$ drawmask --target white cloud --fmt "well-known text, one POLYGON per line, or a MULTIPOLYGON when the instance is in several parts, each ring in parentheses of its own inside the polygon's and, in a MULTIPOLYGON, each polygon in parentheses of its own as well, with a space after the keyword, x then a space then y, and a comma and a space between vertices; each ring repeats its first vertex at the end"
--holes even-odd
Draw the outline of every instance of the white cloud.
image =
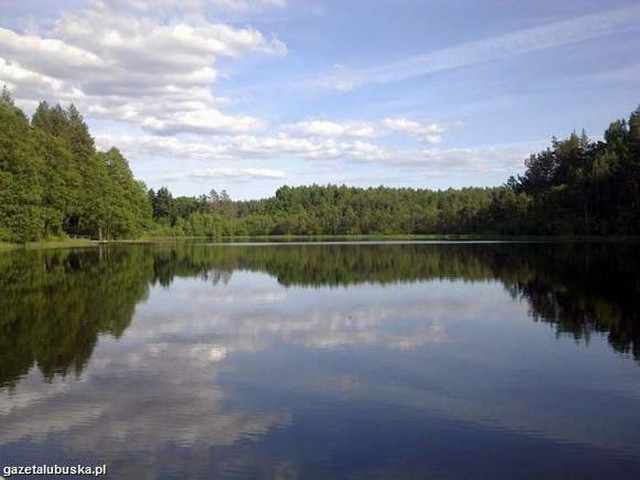
POLYGON ((352 91, 362 83, 355 75, 342 73, 336 76, 331 76, 318 79, 312 82, 313 86, 323 89, 333 90, 344 93, 352 91))
POLYGON ((224 9, 237 12, 244 12, 263 7, 276 7, 283 8, 287 4, 286 0, 205 0, 205 4, 224 9))
POLYGON ((175 113, 172 117, 168 117, 160 119, 154 116, 149 116, 142 121, 143 128, 158 133, 171 134, 183 132, 202 133, 243 133, 261 129, 265 126, 263 121, 254 117, 246 116, 232 116, 226 115, 215 109, 209 108, 197 110, 195 109, 175 113))
MULTIPOLYGON (((278 161, 284 159, 319 162, 334 168, 335 163, 345 161, 359 164, 394 168, 394 173, 410 172, 414 176, 444 176, 464 173, 509 175, 522 169, 525 160, 531 152, 544 148, 545 141, 524 142, 515 144, 480 146, 444 149, 438 148, 408 149, 386 147, 375 143, 358 140, 352 141, 339 141, 333 138, 315 137, 303 138, 281 133, 275 136, 234 135, 222 135, 208 142, 195 139, 151 135, 97 136, 96 141, 100 149, 107 149, 116 144, 127 157, 143 156, 156 159, 161 158, 179 157, 195 161, 201 166, 199 179, 206 177, 208 171, 212 178, 224 176, 230 179, 251 178, 285 178, 285 171, 260 168, 250 171, 227 166, 211 169, 210 162, 264 161, 278 161)), ((163 176, 162 180, 198 179, 191 173, 174 174, 163 176)), ((373 183, 384 182, 383 178, 373 183)))
MULTIPOLYGON (((463 149, 410 149, 398 146, 396 133, 406 134, 426 144, 437 144, 452 124, 425 123, 403 116, 342 120, 309 116, 302 121, 280 125, 269 124, 265 119, 229 109, 233 99, 219 97, 215 91, 216 83, 228 75, 221 68, 221 58, 229 65, 248 55, 280 56, 286 54, 285 44, 250 26, 239 26, 209 20, 212 9, 234 8, 225 1, 178 0, 157 0, 149 2, 90 1, 87 8, 64 13, 54 22, 22 32, 0 28, 0 83, 7 83, 13 90, 19 105, 33 107, 34 98, 73 103, 89 118, 100 149, 116 145, 136 163, 143 157, 161 159, 152 174, 157 178, 197 183, 202 179, 223 177, 232 182, 243 182, 252 179, 286 179, 286 171, 274 162, 286 161, 314 162, 312 169, 332 169, 333 176, 337 162, 348 162, 353 176, 359 164, 395 168, 393 175, 409 172, 426 175, 487 171, 514 172, 530 152, 515 154, 499 147, 493 152, 483 147, 463 149), (128 135, 111 135, 93 128, 94 119, 112 120, 120 132, 127 128, 128 135), (177 167, 167 164, 176 158, 191 160, 190 172, 175 173, 177 167), (177 14, 182 6, 191 13, 177 14), (267 165, 254 164, 263 160, 272 161, 267 165)), ((342 65, 334 65, 334 72, 346 90, 354 85, 354 79, 342 65)), ((238 10, 269 6, 283 6, 283 2, 247 0, 238 3, 238 10)))
POLYGON ((606 71, 588 75, 581 78, 585 80, 605 81, 609 82, 613 81, 620 82, 640 82, 640 63, 637 63, 606 71))
POLYGON ((0 80, 10 88, 15 88, 19 85, 23 88, 43 92, 53 90, 62 90, 64 85, 63 82, 55 78, 24 68, 18 64, 0 57, 0 80))
POLYGON ((279 170, 260 168, 242 168, 238 169, 222 168, 212 168, 210 169, 194 171, 191 177, 208 179, 208 178, 221 176, 224 177, 236 177, 240 176, 244 178, 248 177, 251 179, 265 178, 272 179, 278 179, 285 178, 286 175, 284 171, 279 170))
MULTIPOLYGON (((0 69, 0 81, 15 87, 14 94, 18 100, 47 99, 57 101, 73 101, 80 109, 93 115, 129 122, 156 133, 168 134, 181 132, 244 134, 264 127, 264 121, 247 115, 228 114, 221 111, 221 101, 210 90, 220 75, 215 62, 221 58, 237 58, 256 53, 277 56, 286 55, 286 46, 279 40, 265 37, 261 32, 251 27, 239 28, 224 24, 184 18, 171 23, 153 16, 132 15, 114 3, 95 1, 82 11, 65 13, 47 31, 27 34, 0 28, 0 58, 6 68, 0 69)), ((168 9, 178 2, 159 2, 168 9)))
POLYGON ((94 8, 66 14, 57 23, 51 34, 73 44, 82 44, 84 48, 100 54, 105 59, 121 65, 128 63, 147 72, 155 67, 161 71, 168 66, 189 71, 195 66, 205 66, 213 59, 220 57, 238 57, 255 51, 273 55, 282 55, 286 53, 286 46, 279 40, 266 38, 262 33, 251 27, 237 28, 224 24, 207 22, 201 24, 189 23, 185 20, 176 23, 164 24, 160 20, 149 17, 138 18, 110 8, 102 4, 96 4, 94 8))
POLYGON ((364 137, 370 137, 376 134, 375 128, 372 124, 364 122, 339 122, 324 120, 308 120, 292 124, 285 127, 289 131, 306 136, 335 137, 345 136, 364 137))
POLYGON ((172 12, 189 11, 199 11, 205 8, 211 8, 217 10, 233 12, 244 12, 256 9, 268 7, 276 7, 283 8, 286 4, 286 0, 110 0, 122 8, 129 8, 145 12, 159 11, 164 12, 168 11, 172 12))
POLYGON ((482 174, 499 173, 506 175, 522 169, 525 159, 529 156, 535 145, 541 148, 542 142, 525 142, 516 145, 480 146, 464 148, 440 149, 426 149, 415 152, 404 152, 395 158, 397 164, 410 168, 414 168, 426 175, 433 176, 438 176, 462 173, 482 174))
POLYGON ((49 39, 27 34, 21 35, 5 28, 0 28, 0 54, 7 58, 17 59, 28 68, 38 68, 51 75, 63 78, 80 69, 93 69, 100 68, 103 64, 102 60, 95 54, 82 48, 69 44, 57 39, 49 39))
POLYGON ((332 138, 308 138, 292 137, 287 134, 281 133, 275 136, 234 135, 221 135, 207 142, 201 140, 151 135, 100 135, 96 137, 96 142, 100 149, 106 149, 115 144, 127 156, 171 157, 176 156, 203 161, 236 160, 279 160, 286 158, 320 161, 334 161, 340 159, 367 161, 381 161, 390 157, 392 152, 374 143, 359 141, 338 141, 332 138))
POLYGON ((378 124, 369 122, 341 122, 326 120, 307 120, 284 126, 284 130, 303 137, 320 138, 325 137, 329 138, 350 137, 369 137, 380 136, 390 132, 402 132, 410 135, 425 143, 439 143, 442 139, 442 133, 446 130, 445 126, 434 123, 428 124, 423 124, 417 121, 401 117, 386 118, 378 124))
POLYGON ((374 161, 383 161, 389 159, 393 154, 392 152, 375 144, 368 142, 356 141, 351 143, 340 143, 338 146, 340 150, 352 158, 357 160, 374 161))
POLYGON ((640 7, 635 5, 623 8, 582 16, 482 39, 388 63, 384 63, 359 70, 350 70, 342 68, 340 72, 310 81, 311 85, 340 91, 351 90, 364 84, 386 84, 457 68, 556 47, 628 31, 640 30, 640 7))
POLYGON ((243 168, 218 167, 214 168, 198 169, 190 173, 180 172, 172 174, 161 175, 156 179, 162 181, 176 181, 189 179, 190 180, 201 181, 220 180, 240 182, 257 180, 262 179, 282 179, 286 177, 286 172, 280 170, 261 168, 243 168))
POLYGON ((441 135, 444 130, 443 126, 433 123, 428 125, 424 125, 419 122, 400 117, 396 118, 384 118, 383 125, 390 130, 402 132, 412 135, 422 141, 429 143, 439 143, 442 139, 441 135))

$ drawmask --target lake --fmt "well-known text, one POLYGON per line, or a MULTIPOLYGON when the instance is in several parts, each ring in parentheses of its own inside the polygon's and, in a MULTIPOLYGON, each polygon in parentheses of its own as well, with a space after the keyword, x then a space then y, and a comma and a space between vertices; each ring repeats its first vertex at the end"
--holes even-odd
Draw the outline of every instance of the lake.
POLYGON ((80 250, 28 251, 0 254, 0 465, 107 465, 107 478, 132 479, 266 478, 271 479, 512 478, 640 478, 640 250, 635 243, 368 242, 360 243, 217 245, 197 243, 111 247, 80 250))

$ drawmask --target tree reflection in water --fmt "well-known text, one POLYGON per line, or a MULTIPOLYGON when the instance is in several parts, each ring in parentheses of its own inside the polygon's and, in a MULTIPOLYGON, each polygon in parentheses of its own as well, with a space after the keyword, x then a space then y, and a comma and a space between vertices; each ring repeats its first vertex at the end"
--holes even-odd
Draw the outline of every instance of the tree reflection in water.
POLYGON ((499 281, 513 297, 527 300, 532 319, 555 325, 557 333, 586 341, 593 332, 606 333, 611 347, 617 352, 629 354, 640 361, 640 250, 632 243, 432 243, 228 245, 216 246, 187 243, 163 247, 135 246, 66 251, 28 251, 0 254, 0 386, 12 386, 35 365, 49 381, 56 375, 80 374, 90 358, 100 334, 120 337, 130 324, 137 304, 145 299, 151 286, 170 287, 176 277, 197 277, 214 285, 228 282, 235 270, 264 272, 276 278, 282 286, 345 287, 361 283, 385 284, 434 280, 499 281))

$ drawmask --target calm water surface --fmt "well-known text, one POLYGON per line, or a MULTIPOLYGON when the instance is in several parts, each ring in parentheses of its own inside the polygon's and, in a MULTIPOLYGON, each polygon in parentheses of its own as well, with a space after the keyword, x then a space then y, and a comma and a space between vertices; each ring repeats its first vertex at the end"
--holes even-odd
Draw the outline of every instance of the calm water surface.
POLYGON ((640 251, 637 244, 479 244, 194 245, 0 254, 0 465, 107 463, 109 479, 297 478, 505 478, 640 478, 640 251))

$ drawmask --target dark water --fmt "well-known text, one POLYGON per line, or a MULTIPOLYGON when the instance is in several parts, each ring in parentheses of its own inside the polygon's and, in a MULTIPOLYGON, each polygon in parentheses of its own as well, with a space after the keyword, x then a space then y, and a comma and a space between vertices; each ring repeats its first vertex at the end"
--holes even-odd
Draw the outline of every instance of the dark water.
POLYGON ((74 251, 22 252, 0 255, 0 466, 42 464, 107 464, 109 479, 257 478, 490 478, 640 478, 640 250, 638 244, 468 244, 393 244, 132 247, 74 251))

